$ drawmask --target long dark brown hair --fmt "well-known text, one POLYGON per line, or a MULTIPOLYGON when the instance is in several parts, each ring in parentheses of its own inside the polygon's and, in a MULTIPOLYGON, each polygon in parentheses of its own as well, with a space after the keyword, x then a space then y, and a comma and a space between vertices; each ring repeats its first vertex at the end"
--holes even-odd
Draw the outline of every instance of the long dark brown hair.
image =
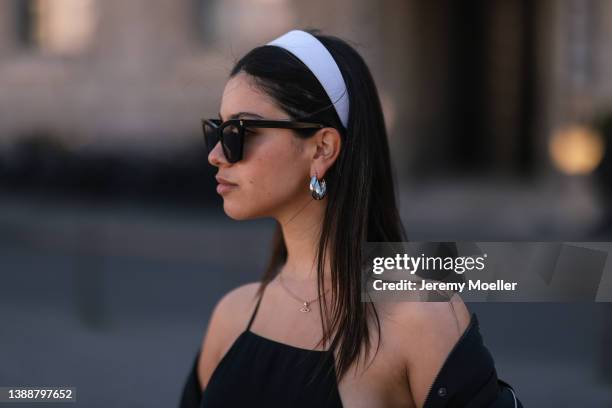
MULTIPOLYGON (((329 352, 337 352, 335 364, 338 380, 345 374, 354 361, 360 358, 362 350, 367 357, 371 346, 368 321, 374 316, 380 345, 380 322, 374 304, 361 301, 362 268, 364 257, 363 242, 399 242, 407 239, 398 211, 386 129, 379 96, 372 76, 364 60, 352 46, 338 37, 321 34, 319 29, 306 29, 327 48, 338 65, 348 90, 350 108, 348 126, 344 128, 326 92, 311 71, 300 60, 284 49, 268 45, 255 48, 237 61, 230 74, 230 78, 241 72, 250 74, 258 88, 267 93, 293 120, 306 119, 339 129, 342 139, 341 150, 337 159, 325 175, 327 185, 326 206, 318 248, 317 261, 318 291, 320 297, 324 291, 324 267, 327 250, 331 267, 331 314, 327 309, 327 302, 318 302, 322 320, 323 337, 319 343, 330 344, 329 352)), ((261 296, 265 287, 278 273, 287 258, 287 250, 280 226, 277 224, 273 240, 271 255, 256 296, 261 296)), ((312 136, 316 130, 295 130, 296 137, 306 138, 312 136)))

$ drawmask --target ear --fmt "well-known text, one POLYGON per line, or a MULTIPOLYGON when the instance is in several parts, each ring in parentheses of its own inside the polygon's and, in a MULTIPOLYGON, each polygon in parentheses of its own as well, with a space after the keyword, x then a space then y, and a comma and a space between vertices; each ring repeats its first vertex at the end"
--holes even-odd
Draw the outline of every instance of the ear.
POLYGON ((312 162, 310 172, 311 176, 316 175, 319 179, 323 178, 327 171, 334 163, 339 155, 342 144, 341 135, 337 129, 331 127, 327 127, 320 130, 310 139, 314 145, 314 153, 312 157, 312 162))

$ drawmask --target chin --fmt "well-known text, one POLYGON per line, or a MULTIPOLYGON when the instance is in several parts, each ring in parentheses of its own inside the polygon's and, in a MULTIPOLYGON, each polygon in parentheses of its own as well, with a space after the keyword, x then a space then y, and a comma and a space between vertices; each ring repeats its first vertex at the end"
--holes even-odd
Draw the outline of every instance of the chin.
POLYGON ((242 220, 247 220, 257 218, 257 216, 251 211, 243 206, 236 206, 229 203, 225 201, 223 206, 225 214, 229 217, 237 221, 242 220))
POLYGON ((246 200, 226 197, 223 202, 223 210, 227 216, 236 221, 251 220, 259 218, 265 218, 272 217, 274 207, 269 205, 269 203, 254 199, 246 200))

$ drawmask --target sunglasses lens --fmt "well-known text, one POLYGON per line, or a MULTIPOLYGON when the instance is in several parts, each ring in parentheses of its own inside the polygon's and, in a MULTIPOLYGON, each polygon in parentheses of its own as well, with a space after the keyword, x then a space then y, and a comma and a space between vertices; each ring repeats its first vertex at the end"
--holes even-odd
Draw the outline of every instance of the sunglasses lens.
POLYGON ((211 152, 219 141, 217 129, 210 124, 205 122, 203 125, 204 138, 205 140, 207 151, 209 154, 211 152))
POLYGON ((224 152, 228 161, 233 163, 238 161, 242 158, 243 140, 243 134, 238 126, 232 125, 227 125, 223 130, 223 146, 224 152))

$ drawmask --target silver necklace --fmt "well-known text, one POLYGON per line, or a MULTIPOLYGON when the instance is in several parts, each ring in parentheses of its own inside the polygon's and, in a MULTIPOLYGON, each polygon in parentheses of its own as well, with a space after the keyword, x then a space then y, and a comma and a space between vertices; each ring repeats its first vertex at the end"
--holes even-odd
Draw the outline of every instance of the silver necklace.
MULTIPOLYGON (((304 305, 299 309, 299 311, 304 313, 312 311, 309 307, 310 303, 317 301, 322 295, 312 300, 305 300, 301 298, 296 295, 287 287, 283 281, 282 277, 282 273, 279 273, 279 281, 281 285, 288 293, 290 295, 304 305)), ((327 293, 329 289, 323 293, 323 295, 327 293)))

